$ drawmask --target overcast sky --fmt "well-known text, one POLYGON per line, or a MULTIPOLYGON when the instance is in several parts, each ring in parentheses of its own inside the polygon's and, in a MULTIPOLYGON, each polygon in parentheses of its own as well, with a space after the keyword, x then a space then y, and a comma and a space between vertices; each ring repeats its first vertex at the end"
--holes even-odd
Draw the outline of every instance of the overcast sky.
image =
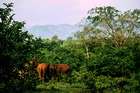
POLYGON ((93 8, 100 6, 113 6, 120 10, 124 11, 126 10, 133 9, 137 8, 140 9, 140 0, 0 0, 0 5, 2 5, 2 3, 6 1, 10 1, 14 2, 14 7, 15 19, 20 21, 24 21, 26 22, 26 26, 39 25, 46 25, 51 24, 55 25, 60 24, 77 24, 82 18, 86 16, 88 9, 89 11, 92 7, 93 8))

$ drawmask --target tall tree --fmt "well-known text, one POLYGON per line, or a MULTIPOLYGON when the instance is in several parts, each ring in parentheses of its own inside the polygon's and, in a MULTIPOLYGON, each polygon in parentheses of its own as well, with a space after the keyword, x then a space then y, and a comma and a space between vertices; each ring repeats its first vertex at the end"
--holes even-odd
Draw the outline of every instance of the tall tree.
POLYGON ((33 38, 33 36, 29 34, 28 33, 28 32, 23 30, 24 26, 25 23, 23 22, 15 21, 13 18, 14 14, 12 14, 12 11, 13 3, 8 4, 4 3, 4 5, 1 9, 0 7, 0 83, 4 82, 6 84, 15 79, 18 78, 17 71, 22 68, 23 64, 33 57, 33 56, 37 56, 41 54, 40 49, 41 49, 43 44, 41 39, 35 38, 33 38))
POLYGON ((133 36, 133 35, 140 27, 140 10, 136 9, 132 11, 130 11, 130 10, 123 13, 113 7, 98 7, 94 9, 92 9, 90 10, 87 19, 90 25, 93 25, 91 26, 97 29, 100 29, 102 35, 103 33, 104 37, 111 38, 112 42, 116 45, 115 46, 119 47, 125 44, 128 38, 133 36))

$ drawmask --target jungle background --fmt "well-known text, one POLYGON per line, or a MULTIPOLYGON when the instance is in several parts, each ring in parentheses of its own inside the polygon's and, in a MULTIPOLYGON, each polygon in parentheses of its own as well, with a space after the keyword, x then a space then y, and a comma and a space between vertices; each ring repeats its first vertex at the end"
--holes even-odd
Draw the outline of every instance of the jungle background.
POLYGON ((51 93, 68 93, 140 93, 140 32, 139 34, 140 26, 140 10, 138 9, 130 10, 122 12, 111 6, 105 7, 97 7, 89 10, 87 15, 86 22, 81 29, 81 30, 75 33, 74 37, 70 37, 65 40, 62 40, 55 36, 50 39, 45 39, 37 38, 30 34, 24 28, 25 22, 20 22, 13 19, 14 14, 12 9, 13 5, 12 3, 8 4, 4 3, 4 7, 0 7, 0 93, 25 93, 27 90, 27 93, 44 93, 41 91, 47 91, 51 93), (39 63, 47 63, 56 64, 61 63, 70 64, 72 68, 70 76, 61 76, 59 81, 57 80, 48 80, 47 82, 43 82, 38 79, 38 75, 33 64, 29 63, 32 58, 36 58, 39 63), (21 72, 21 75, 18 73, 21 72))

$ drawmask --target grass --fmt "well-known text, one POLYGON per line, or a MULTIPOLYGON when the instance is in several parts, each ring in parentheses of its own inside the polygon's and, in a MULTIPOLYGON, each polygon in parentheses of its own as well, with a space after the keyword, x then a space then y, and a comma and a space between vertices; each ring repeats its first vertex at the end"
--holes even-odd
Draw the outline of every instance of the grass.
POLYGON ((84 85, 81 83, 71 84, 64 82, 59 82, 51 81, 47 83, 43 83, 42 81, 42 83, 37 85, 36 87, 36 91, 27 91, 24 93, 90 93, 90 90, 88 89, 86 89, 85 85, 84 85))
POLYGON ((86 89, 76 88, 65 88, 67 89, 55 90, 56 89, 52 90, 54 89, 48 90, 50 89, 46 90, 42 90, 32 91, 27 91, 24 93, 91 93, 90 90, 86 89))

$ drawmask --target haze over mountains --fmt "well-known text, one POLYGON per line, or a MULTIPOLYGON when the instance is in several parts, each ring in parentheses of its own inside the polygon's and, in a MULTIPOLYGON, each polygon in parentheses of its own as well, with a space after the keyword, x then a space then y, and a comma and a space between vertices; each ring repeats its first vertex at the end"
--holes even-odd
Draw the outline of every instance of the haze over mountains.
POLYGON ((34 35, 36 37, 46 38, 50 38, 54 36, 55 35, 57 35, 59 39, 67 39, 69 37, 73 36, 75 32, 79 31, 80 29, 81 28, 77 25, 62 24, 58 25, 39 25, 33 26, 27 29, 29 32, 30 33, 34 35))

